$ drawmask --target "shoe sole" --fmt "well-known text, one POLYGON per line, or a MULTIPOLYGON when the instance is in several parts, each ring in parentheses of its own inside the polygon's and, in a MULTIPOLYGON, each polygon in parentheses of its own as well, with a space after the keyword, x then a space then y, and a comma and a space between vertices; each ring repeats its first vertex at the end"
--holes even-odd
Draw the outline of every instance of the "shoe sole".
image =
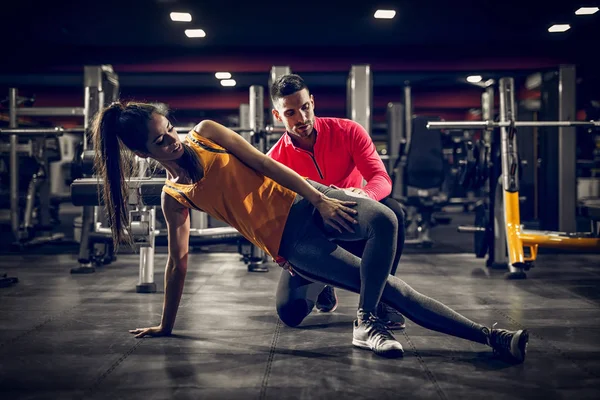
POLYGON ((515 335, 518 336, 518 340, 511 340, 511 354, 515 359, 517 361, 521 363, 524 362, 526 356, 528 340, 529 340, 529 334, 527 330, 522 330, 515 335))
POLYGON ((387 351, 378 351, 370 347, 368 343, 364 341, 356 339, 353 339, 352 344, 357 347, 364 349, 373 351, 377 355, 388 358, 397 358, 402 357, 404 353, 403 349, 394 349, 387 351))
POLYGON ((388 329, 395 330, 401 330, 405 329, 406 325, 403 323, 397 323, 389 322, 385 324, 388 329))

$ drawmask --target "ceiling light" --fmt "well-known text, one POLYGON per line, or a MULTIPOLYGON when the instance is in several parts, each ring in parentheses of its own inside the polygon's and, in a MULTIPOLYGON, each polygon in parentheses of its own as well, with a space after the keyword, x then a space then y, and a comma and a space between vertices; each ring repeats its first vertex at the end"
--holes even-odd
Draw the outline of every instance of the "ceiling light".
POLYGON ((396 13, 396 11, 394 10, 377 10, 374 15, 375 18, 380 19, 392 19, 395 17, 396 13))
POLYGON ((576 16, 577 15, 591 15, 596 13, 600 9, 597 7, 582 7, 575 11, 576 16))
POLYGON ((570 25, 568 24, 555 24, 548 28, 548 32, 564 32, 570 29, 570 25))
POLYGON ((205 31, 201 29, 186 29, 185 32, 186 36, 191 37, 189 38, 205 37, 206 35, 205 31))
POLYGON ((230 79, 231 77, 231 73, 227 72, 218 72, 214 74, 217 79, 230 79))
POLYGON ((482 76, 476 75, 472 75, 474 76, 469 76, 465 79, 469 82, 472 83, 478 83, 482 81, 482 76))
POLYGON ((233 79, 225 79, 220 81, 221 85, 227 87, 231 87, 236 85, 236 81, 233 79))
POLYGON ((172 21, 181 22, 191 22, 192 18, 191 14, 187 13, 176 12, 172 12, 170 13, 170 17, 172 21))

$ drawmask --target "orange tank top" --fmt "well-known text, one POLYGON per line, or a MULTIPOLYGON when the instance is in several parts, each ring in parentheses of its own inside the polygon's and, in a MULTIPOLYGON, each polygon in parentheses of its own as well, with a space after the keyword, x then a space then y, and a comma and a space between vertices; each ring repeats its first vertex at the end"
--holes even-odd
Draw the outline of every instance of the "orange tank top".
POLYGON ((162 190, 186 207, 202 211, 228 224, 237 230, 247 239, 277 260, 280 243, 289 212, 296 194, 273 180, 253 170, 225 149, 194 131, 190 131, 186 137, 186 141, 199 157, 204 169, 204 177, 198 182, 191 184, 179 184, 166 180, 162 190))

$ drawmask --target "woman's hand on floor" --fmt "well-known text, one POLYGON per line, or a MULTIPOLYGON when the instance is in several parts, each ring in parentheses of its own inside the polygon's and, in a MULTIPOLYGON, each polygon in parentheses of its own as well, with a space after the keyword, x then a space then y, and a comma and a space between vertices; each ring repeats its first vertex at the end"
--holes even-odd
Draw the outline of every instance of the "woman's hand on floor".
POLYGON ((162 328, 162 326, 154 326, 156 327, 141 328, 137 328, 133 330, 130 330, 129 332, 136 335, 135 337, 137 338, 141 338, 147 336, 153 337, 166 336, 170 335, 170 332, 169 332, 162 328))

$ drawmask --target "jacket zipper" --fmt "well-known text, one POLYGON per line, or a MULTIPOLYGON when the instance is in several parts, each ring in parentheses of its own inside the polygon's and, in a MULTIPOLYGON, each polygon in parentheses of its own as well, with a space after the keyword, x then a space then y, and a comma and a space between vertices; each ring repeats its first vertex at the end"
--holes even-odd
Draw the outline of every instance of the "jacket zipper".
POLYGON ((316 161, 316 160, 312 154, 311 157, 318 172, 321 179, 324 179, 324 177, 316 161))
POLYGON ((310 156, 321 179, 324 179, 324 177, 314 156, 314 154, 306 150, 299 148, 295 149, 298 151, 301 151, 306 153, 310 156))
POLYGON ((324 179, 324 177, 313 154, 309 152, 307 152, 308 154, 311 158, 314 164, 321 179, 324 179))

